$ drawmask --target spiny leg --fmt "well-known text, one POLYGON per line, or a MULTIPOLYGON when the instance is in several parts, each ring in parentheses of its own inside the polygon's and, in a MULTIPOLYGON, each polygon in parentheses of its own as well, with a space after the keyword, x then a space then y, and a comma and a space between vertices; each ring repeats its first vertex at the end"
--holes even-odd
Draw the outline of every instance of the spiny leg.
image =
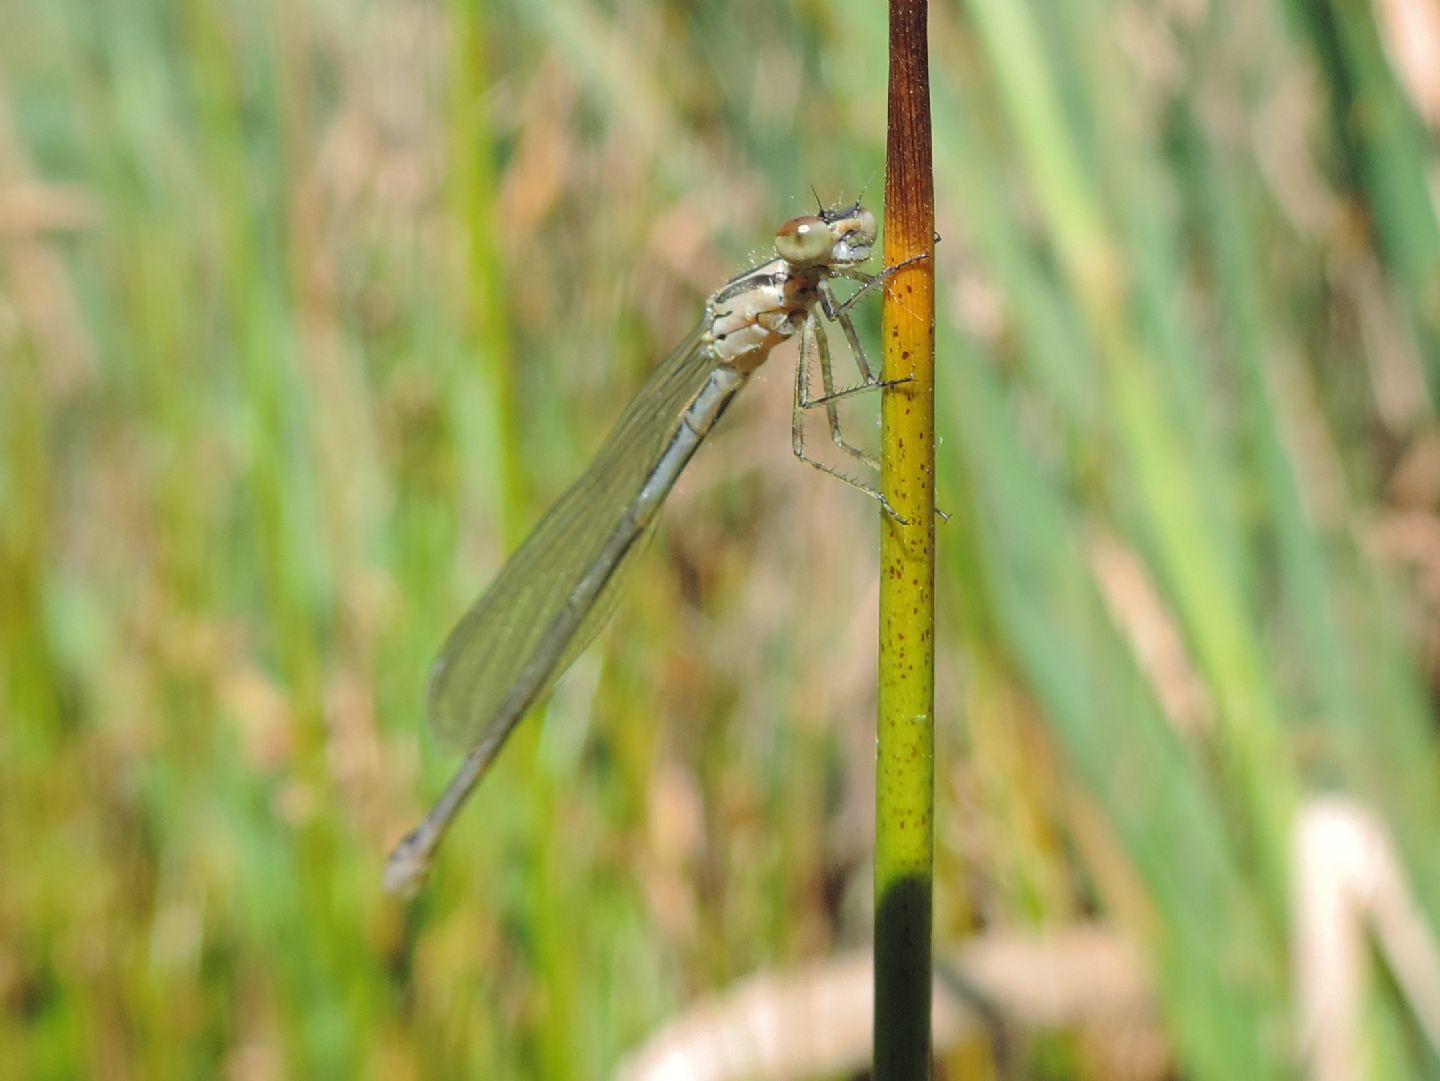
MULTIPOLYGON (((813 325, 808 321, 802 329, 800 344, 801 356, 797 365, 794 406, 792 413, 792 450, 799 460, 843 482, 877 500, 886 514, 901 525, 908 525, 910 521, 897 513, 884 495, 874 485, 856 479, 825 463, 807 456, 804 446, 804 420, 808 407, 822 402, 811 402, 808 397, 808 350, 806 346, 806 330, 813 325)), ((848 450, 852 450, 836 435, 837 443, 848 450)), ((871 387, 863 387, 856 390, 874 389, 871 387)), ((816 323, 815 329, 820 329, 816 323)))
MULTIPOLYGON (((828 339, 816 318, 811 314, 812 331, 819 339, 825 395, 818 399, 808 400, 808 371, 804 383, 805 396, 803 407, 825 406, 831 425, 832 438, 841 449, 872 467, 879 469, 879 460, 845 442, 834 403, 856 394, 910 382, 914 376, 908 375, 892 380, 878 379, 847 311, 857 300, 885 282, 897 271, 929 257, 927 253, 922 253, 884 269, 876 276, 854 268, 837 268, 832 274, 861 282, 861 287, 843 302, 837 302, 828 280, 819 281, 820 307, 828 319, 840 325, 862 380, 860 385, 840 391, 835 391, 828 339)), ((885 501, 869 487, 814 461, 797 450, 797 456, 810 463, 885 501)), ((937 505, 933 511, 943 521, 949 522, 951 516, 937 505)), ((886 502, 886 509, 898 521, 903 521, 886 502)), ((802 333, 802 360, 804 360, 804 342, 802 333)))
MULTIPOLYGON (((860 288, 843 302, 837 301, 829 280, 821 280, 817 286, 821 308, 827 319, 840 325, 861 376, 863 387, 900 384, 911 380, 911 375, 883 382, 878 377, 860 341, 854 323, 847 312, 861 298, 886 282, 899 270, 929 257, 925 252, 885 268, 876 276, 853 267, 834 269, 832 275, 860 282, 860 288)), ((827 388, 827 395, 835 397, 833 388, 827 388)))
POLYGON ((834 319, 840 314, 846 312, 861 298, 875 289, 884 285, 894 274, 907 267, 929 258, 928 253, 921 253, 884 268, 877 274, 871 274, 856 267, 835 267, 830 271, 831 277, 842 277, 861 283, 860 288, 843 302, 837 302, 832 294, 827 298, 822 295, 822 304, 827 318, 834 319))
MULTIPOLYGON (((808 409, 821 404, 825 411, 832 440, 837 447, 852 458, 869 468, 879 469, 878 459, 848 442, 844 436, 838 405, 838 398, 834 380, 832 356, 826 329, 813 314, 807 318, 805 326, 802 330, 802 350, 807 329, 819 356, 824 397, 813 401, 808 398, 808 374, 805 383, 806 399, 801 402, 802 407, 808 409)), ((853 389, 850 393, 878 388, 874 378, 867 378, 862 386, 853 389)), ((808 366, 808 357, 802 356, 803 362, 808 366)))
MULTIPOLYGON (((838 324, 841 328, 864 385, 876 385, 878 378, 860 341, 852 319, 848 313, 848 309, 855 299, 867 290, 867 285, 842 304, 837 304, 829 282, 822 279, 817 288, 821 302, 820 306, 829 320, 838 324)), ((883 279, 866 276, 867 281, 872 284, 883 279)), ((826 392, 834 394, 833 387, 826 392)))

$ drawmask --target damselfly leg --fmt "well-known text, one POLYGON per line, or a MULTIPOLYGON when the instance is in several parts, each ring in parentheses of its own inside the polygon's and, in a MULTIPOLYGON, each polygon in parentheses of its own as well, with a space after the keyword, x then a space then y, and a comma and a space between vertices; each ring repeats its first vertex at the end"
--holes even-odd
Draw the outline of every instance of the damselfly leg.
POLYGON ((822 405, 826 411, 832 437, 837 446, 868 466, 872 465, 873 459, 844 440, 836 406, 836 401, 851 394, 877 389, 881 384, 877 382, 854 387, 838 396, 832 395, 820 400, 809 400, 808 382, 809 354, 812 348, 820 353, 823 377, 828 385, 831 381, 829 349, 824 327, 810 314, 801 330, 796 372, 795 399, 792 415, 792 449, 797 459, 817 470, 833 477, 877 500, 887 515, 900 524, 908 524, 908 520, 897 513, 882 492, 870 482, 853 477, 833 466, 807 455, 804 444, 804 422, 808 409, 822 405))
POLYGON ((805 449, 804 414, 816 408, 824 408, 831 440, 838 449, 868 469, 879 469, 879 459, 848 441, 844 432, 837 403, 852 396, 907 383, 914 377, 909 375, 889 380, 877 378, 848 311, 858 300, 880 286, 901 269, 929 257, 924 252, 873 275, 854 268, 837 269, 833 274, 861 282, 860 288, 843 302, 837 301, 828 280, 818 283, 819 308, 827 320, 840 326, 862 381, 858 385, 836 390, 828 333, 814 310, 808 312, 799 337, 794 406, 792 413, 792 450, 799 460, 876 499, 886 514, 902 526, 909 520, 898 514, 875 484, 852 476, 810 456, 805 449), (823 392, 820 397, 810 397, 810 369, 812 352, 818 355, 823 392))

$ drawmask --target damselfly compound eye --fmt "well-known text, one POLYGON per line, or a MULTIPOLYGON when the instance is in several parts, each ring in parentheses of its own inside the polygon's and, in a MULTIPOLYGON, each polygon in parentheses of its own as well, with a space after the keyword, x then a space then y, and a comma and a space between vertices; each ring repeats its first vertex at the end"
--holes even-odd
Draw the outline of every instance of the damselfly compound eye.
POLYGON ((775 247, 777 254, 793 265, 802 267, 818 264, 829 256, 834 239, 830 226, 819 217, 806 216, 792 219, 780 227, 775 236, 775 247))

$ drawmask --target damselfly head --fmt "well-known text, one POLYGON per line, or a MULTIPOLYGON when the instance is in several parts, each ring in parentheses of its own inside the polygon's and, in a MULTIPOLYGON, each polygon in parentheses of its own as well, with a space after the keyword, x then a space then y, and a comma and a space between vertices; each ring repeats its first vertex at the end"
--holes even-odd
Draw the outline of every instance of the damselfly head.
POLYGON ((803 267, 821 265, 854 265, 868 260, 877 234, 877 223, 873 213, 857 203, 849 206, 822 209, 818 215, 797 217, 786 222, 776 233, 775 244, 777 254, 793 265, 803 267))

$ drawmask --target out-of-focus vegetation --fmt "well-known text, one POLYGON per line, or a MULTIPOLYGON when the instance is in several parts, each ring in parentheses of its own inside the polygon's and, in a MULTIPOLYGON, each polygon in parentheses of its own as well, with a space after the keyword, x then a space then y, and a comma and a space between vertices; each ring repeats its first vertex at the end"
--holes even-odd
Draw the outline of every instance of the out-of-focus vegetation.
MULTIPOLYGON (((0 1077, 592 1078, 700 993, 868 940, 875 506, 789 458, 789 352, 778 353, 693 466, 616 622, 521 731, 466 813, 423 896, 407 908, 379 892, 383 854, 441 786, 455 758, 423 732, 425 670, 444 633, 540 511, 578 471, 645 372, 692 323, 701 297, 766 246, 773 225, 823 198, 878 192, 885 104, 884 8, 873 3, 340 0, 4 0, 0 36, 0 1077)), ((939 938, 1104 919, 1144 951, 1179 1077, 1280 1079, 1295 1070, 1290 825, 1316 793, 1347 792, 1386 823, 1424 913, 1440 910, 1440 790, 1432 706, 1440 593, 1440 234, 1437 223, 1440 19, 1431 0, 960 1, 933 10, 939 258, 941 562, 939 938)), ((1370 1077, 1412 1077, 1437 1068, 1396 985, 1373 973, 1358 1022, 1370 1077)), ((1030 1066, 1051 1078, 1099 1077, 1094 1040, 1035 1048, 1030 1066)))

